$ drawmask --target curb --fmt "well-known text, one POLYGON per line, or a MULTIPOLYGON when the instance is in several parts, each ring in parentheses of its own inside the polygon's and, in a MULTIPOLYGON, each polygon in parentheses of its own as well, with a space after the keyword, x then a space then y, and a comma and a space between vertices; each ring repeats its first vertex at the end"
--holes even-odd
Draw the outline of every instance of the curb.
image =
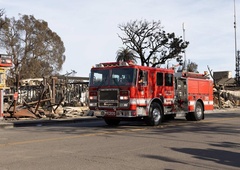
POLYGON ((0 129, 4 129, 13 128, 13 126, 14 128, 13 123, 9 123, 1 121, 0 122, 0 129))
POLYGON ((103 120, 95 117, 91 117, 87 116, 89 117, 74 118, 68 119, 54 119, 36 120, 19 120, 8 122, 3 121, 1 122, 0 120, 0 128, 9 128, 20 127, 37 126, 43 126, 52 125, 61 124, 72 123, 87 122, 99 120, 103 120))

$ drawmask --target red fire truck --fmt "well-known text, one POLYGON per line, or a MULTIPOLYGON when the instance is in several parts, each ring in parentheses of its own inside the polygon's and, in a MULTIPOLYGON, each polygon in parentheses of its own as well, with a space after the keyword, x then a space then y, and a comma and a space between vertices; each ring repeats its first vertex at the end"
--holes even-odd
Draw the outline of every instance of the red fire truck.
POLYGON ((147 125, 157 126, 165 119, 172 119, 177 115, 185 116, 188 121, 198 121, 204 118, 204 111, 209 110, 213 110, 213 82, 204 74, 200 74, 188 72, 179 72, 175 73, 174 69, 168 69, 143 66, 136 65, 130 62, 109 62, 97 64, 91 70, 89 86, 89 108, 93 111, 95 116, 99 118, 103 118, 108 125, 118 125, 121 120, 130 120, 138 118, 144 119, 147 125))

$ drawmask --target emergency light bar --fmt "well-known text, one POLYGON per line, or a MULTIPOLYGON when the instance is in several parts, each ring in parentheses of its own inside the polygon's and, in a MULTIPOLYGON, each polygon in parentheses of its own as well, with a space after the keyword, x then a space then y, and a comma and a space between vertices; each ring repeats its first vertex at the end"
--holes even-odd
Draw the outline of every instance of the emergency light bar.
POLYGON ((182 75, 184 77, 196 78, 205 79, 209 79, 209 77, 207 77, 207 72, 204 72, 204 74, 189 72, 183 72, 182 75))
POLYGON ((120 61, 118 62, 113 62, 101 63, 94 65, 98 68, 102 67, 106 67, 121 66, 127 66, 135 64, 131 61, 126 62, 124 61, 120 61))

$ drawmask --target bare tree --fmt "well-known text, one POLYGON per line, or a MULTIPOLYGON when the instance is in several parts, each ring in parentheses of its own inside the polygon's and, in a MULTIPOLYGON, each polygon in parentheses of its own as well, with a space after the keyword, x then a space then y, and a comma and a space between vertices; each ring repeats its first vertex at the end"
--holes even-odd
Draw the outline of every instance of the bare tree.
POLYGON ((65 60, 65 56, 64 54, 65 50, 64 45, 60 37, 48 27, 48 23, 42 20, 37 20, 34 16, 30 15, 20 15, 19 19, 5 17, 3 20, 5 23, 2 29, 2 33, 0 36, 0 41, 3 45, 2 47, 6 52, 7 54, 12 56, 13 62, 14 67, 10 70, 11 76, 20 74, 21 78, 33 78, 56 73, 61 70, 63 64, 65 60))
POLYGON ((5 22, 4 22, 2 18, 5 13, 4 9, 0 9, 0 31, 3 26, 5 22))
POLYGON ((207 66, 209 71, 210 76, 213 80, 213 84, 215 89, 216 89, 216 95, 218 96, 216 96, 218 100, 218 104, 219 108, 222 108, 220 96, 221 90, 221 86, 220 88, 219 83, 218 85, 215 79, 214 79, 212 71, 209 66, 207 66))
MULTIPOLYGON (((6 23, 4 22, 3 18, 2 18, 5 13, 4 9, 0 9, 0 35, 1 37, 3 25, 6 23)), ((0 40, 0 49, 3 45, 1 41, 0 40)))
POLYGON ((180 36, 179 38, 175 36, 175 33, 167 33, 164 31, 160 21, 155 21, 149 22, 145 20, 144 21, 140 20, 141 21, 135 20, 136 21, 131 21, 125 24, 119 25, 120 30, 124 32, 124 36, 117 35, 121 38, 124 45, 131 50, 138 54, 138 58, 140 59, 142 65, 150 66, 154 67, 160 64, 164 64, 167 60, 176 58, 178 62, 182 62, 181 58, 183 58, 179 54, 184 52, 184 49, 188 46, 189 42, 184 42, 180 36))

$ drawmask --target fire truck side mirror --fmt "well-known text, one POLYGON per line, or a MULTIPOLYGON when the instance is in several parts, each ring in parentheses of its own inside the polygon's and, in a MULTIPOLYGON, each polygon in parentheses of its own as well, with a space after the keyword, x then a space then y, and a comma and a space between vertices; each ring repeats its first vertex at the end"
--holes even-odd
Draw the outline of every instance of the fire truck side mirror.
POLYGON ((148 85, 147 84, 147 82, 145 81, 141 81, 143 82, 139 82, 138 85, 139 87, 144 86, 148 85))

